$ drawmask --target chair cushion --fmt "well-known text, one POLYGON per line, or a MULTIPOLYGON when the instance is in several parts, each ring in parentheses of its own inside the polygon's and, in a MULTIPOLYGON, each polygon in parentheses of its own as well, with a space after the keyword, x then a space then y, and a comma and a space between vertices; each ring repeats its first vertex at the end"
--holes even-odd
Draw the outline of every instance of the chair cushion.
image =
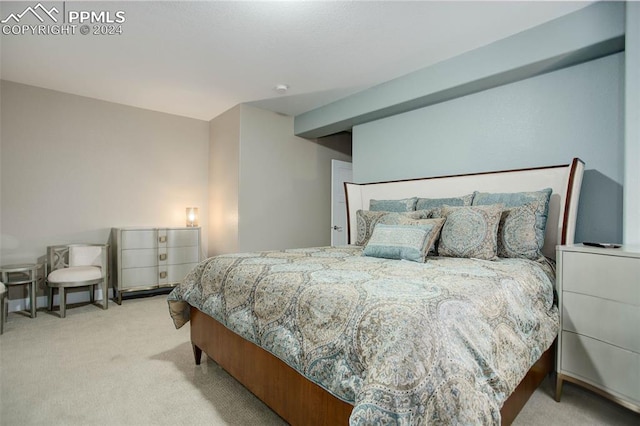
POLYGON ((101 268, 93 266, 78 266, 76 267, 62 268, 51 272, 48 276, 48 281, 52 283, 70 283, 88 281, 102 278, 102 273, 101 268))

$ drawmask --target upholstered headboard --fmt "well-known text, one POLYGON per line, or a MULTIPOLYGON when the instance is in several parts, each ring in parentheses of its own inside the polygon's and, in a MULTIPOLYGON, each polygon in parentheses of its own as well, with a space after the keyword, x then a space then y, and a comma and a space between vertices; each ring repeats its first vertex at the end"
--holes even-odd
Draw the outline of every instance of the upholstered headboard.
POLYGON ((399 199, 412 197, 435 198, 455 197, 470 194, 475 191, 486 192, 512 192, 537 191, 546 188, 552 188, 543 252, 549 258, 555 258, 555 245, 574 243, 575 227, 579 197, 584 169, 584 162, 575 157, 570 164, 555 166, 460 175, 361 184, 345 183, 345 191, 347 200, 347 215, 349 243, 356 241, 357 230, 356 213, 359 209, 368 210, 370 199, 399 199))

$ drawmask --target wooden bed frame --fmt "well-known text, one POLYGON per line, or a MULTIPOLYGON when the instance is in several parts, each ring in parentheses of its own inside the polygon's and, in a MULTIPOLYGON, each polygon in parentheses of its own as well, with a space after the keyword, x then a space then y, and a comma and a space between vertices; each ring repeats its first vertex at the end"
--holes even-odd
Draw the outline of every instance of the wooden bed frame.
MULTIPOLYGON (((339 399, 306 378, 272 354, 236 334, 211 317, 191 306, 191 338, 196 364, 200 364, 203 351, 291 425, 347 425, 353 406, 339 399)), ((345 184, 347 199, 350 242, 355 240, 355 213, 357 209, 367 208, 370 199, 396 199, 414 196, 421 196, 433 198, 465 195, 474 191, 504 192, 533 191, 549 187, 553 189, 550 205, 544 251, 548 257, 555 258, 555 244, 573 243, 578 201, 585 163, 578 159, 573 159, 572 163, 567 165, 474 174, 367 184, 345 184)), ((531 395, 553 368, 555 342, 531 368, 519 385, 505 402, 501 410, 502 424, 511 424, 531 395)))

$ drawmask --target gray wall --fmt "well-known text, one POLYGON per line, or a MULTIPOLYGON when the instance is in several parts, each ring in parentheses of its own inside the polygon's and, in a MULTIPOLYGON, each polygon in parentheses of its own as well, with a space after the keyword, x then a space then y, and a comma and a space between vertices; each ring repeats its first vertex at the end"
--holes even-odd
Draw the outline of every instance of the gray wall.
POLYGON ((1 209, 0 227, 1 239, 0 260, 2 264, 18 262, 33 262, 45 253, 48 245, 81 242, 106 243, 112 226, 185 226, 185 207, 199 206, 203 235, 207 235, 208 122, 176 116, 10 82, 1 81, 1 209))
POLYGON ((626 2, 626 11, 625 80, 625 171, 624 206, 624 244, 640 245, 640 115, 640 2, 626 2))
POLYGON ((590 240, 620 242, 622 238, 622 195, 624 151, 623 125, 624 109, 624 54, 616 54, 604 58, 391 117, 353 127, 353 155, 354 181, 364 182, 559 164, 564 164, 576 156, 587 162, 577 226, 576 241, 590 240))
POLYGON ((238 251, 238 211, 239 189, 240 147, 240 124, 241 106, 238 105, 210 121, 209 178, 209 244, 208 257, 223 253, 232 253, 238 251))
POLYGON ((331 159, 350 161, 350 155, 338 151, 330 141, 323 144, 293 136, 293 118, 242 104, 241 129, 241 145, 239 219, 239 248, 243 251, 278 249, 330 245, 331 191, 331 159))
POLYGON ((225 253, 330 245, 331 189, 331 159, 351 161, 350 145, 343 135, 323 138, 317 142, 293 136, 293 118, 243 104, 233 108, 210 122, 210 217, 211 229, 209 255, 225 253))

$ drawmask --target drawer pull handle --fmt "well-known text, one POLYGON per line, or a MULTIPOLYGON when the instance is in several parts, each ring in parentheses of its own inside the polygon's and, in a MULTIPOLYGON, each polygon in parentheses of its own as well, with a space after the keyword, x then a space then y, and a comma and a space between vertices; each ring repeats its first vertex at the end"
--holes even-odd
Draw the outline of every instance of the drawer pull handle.
POLYGON ((161 273, 160 271, 160 278, 164 279, 165 278, 167 277, 167 273, 166 271, 162 271, 161 273))
POLYGON ((167 237, 165 236, 160 236, 159 238, 159 242, 161 243, 165 243, 167 241, 167 237))
POLYGON ((160 254, 159 257, 160 260, 163 261, 167 259, 167 254, 160 254))

